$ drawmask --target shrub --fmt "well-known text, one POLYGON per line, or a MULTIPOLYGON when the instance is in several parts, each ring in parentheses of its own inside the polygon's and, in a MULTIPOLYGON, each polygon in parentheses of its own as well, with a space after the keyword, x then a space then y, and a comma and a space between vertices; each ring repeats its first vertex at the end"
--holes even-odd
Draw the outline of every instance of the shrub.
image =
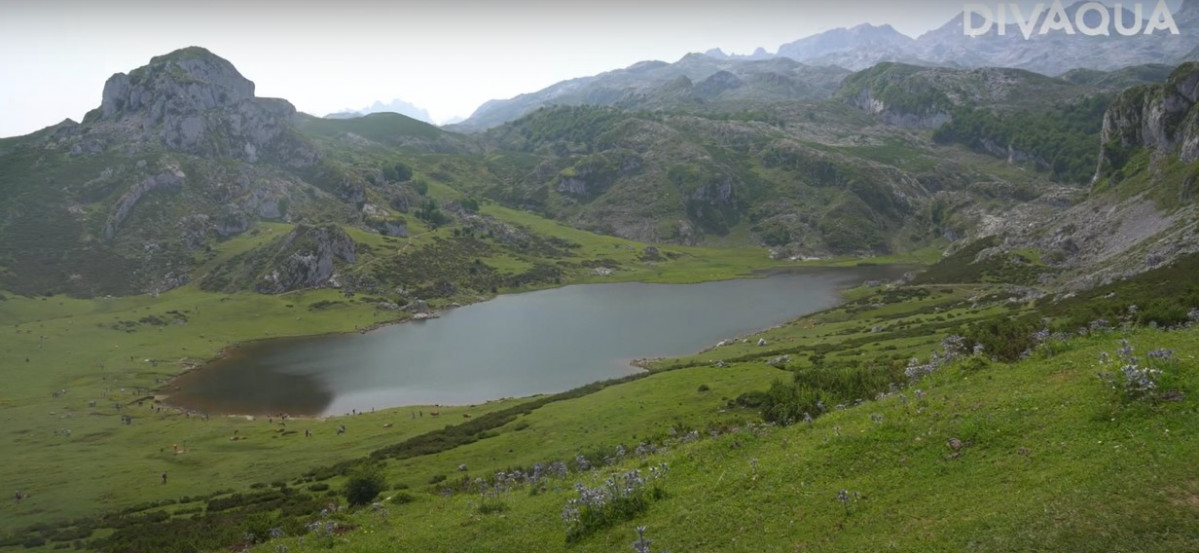
POLYGON ((568 526, 567 543, 574 543, 599 530, 633 518, 647 509, 653 501, 665 498, 665 493, 657 482, 666 472, 665 465, 650 468, 648 476, 643 476, 640 470, 633 470, 623 474, 610 477, 594 489, 581 484, 575 484, 579 497, 569 500, 563 510, 562 517, 568 526))
POLYGON ((966 328, 964 334, 967 343, 973 343, 982 344, 984 352, 1001 361, 1010 362, 1020 359, 1025 352, 1030 352, 1035 349, 1038 344, 1034 334, 1040 330, 1037 325, 1028 320, 1004 318, 995 318, 973 324, 966 328))
POLYGON ((478 508, 478 514, 490 514, 503 512, 507 510, 508 506, 502 499, 496 498, 484 498, 478 508))
MULTIPOLYGON (((1111 372, 1101 371, 1096 375, 1114 391, 1123 402, 1146 401, 1157 401, 1160 396, 1161 381, 1165 370, 1173 370, 1177 362, 1172 350, 1156 349, 1149 352, 1145 361, 1133 355, 1133 346, 1126 340, 1121 340, 1121 346, 1117 351, 1117 369, 1111 372)), ((1101 364, 1106 365, 1110 360, 1105 352, 1100 359, 1101 364)))
POLYGON ((379 471, 373 467, 366 468, 364 467, 352 475, 346 485, 344 491, 346 498, 350 505, 357 506, 368 504, 376 498, 386 487, 385 479, 379 471))

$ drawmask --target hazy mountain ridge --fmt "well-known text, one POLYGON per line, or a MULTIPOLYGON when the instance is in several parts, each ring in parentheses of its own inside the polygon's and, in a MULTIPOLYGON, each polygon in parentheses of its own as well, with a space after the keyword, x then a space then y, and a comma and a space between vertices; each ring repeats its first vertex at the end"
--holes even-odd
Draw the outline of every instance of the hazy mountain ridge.
POLYGON ((425 123, 433 124, 433 120, 427 110, 412 103, 399 98, 395 98, 388 102, 376 101, 371 105, 357 110, 349 109, 326 115, 325 118, 340 119, 359 117, 375 113, 397 113, 425 123))
MULTIPOLYGON (((959 14, 940 27, 912 39, 886 26, 860 25, 849 29, 839 28, 781 45, 774 56, 791 58, 804 63, 837 65, 854 70, 864 69, 880 62, 893 61, 935 66, 982 67, 986 66, 1020 68, 1048 75, 1057 75, 1079 68, 1113 70, 1126 66, 1161 62, 1176 64, 1195 57, 1193 50, 1199 46, 1199 1, 1185 0, 1180 7, 1171 13, 1180 33, 1176 36, 1162 30, 1150 35, 1123 36, 1115 25, 1118 16, 1129 27, 1136 18, 1134 12, 1125 7, 1118 15, 1115 7, 1108 7, 1108 36, 1084 36, 1076 29, 1074 35, 1059 31, 1040 33, 1052 12, 1052 4, 1042 4, 1043 10, 1033 19, 1031 10, 1020 14, 1032 22, 1027 40, 1014 12, 1009 12, 1002 36, 998 24, 989 25, 976 13, 972 13, 971 28, 988 30, 979 36, 967 36, 963 25, 965 13, 959 14)), ((1077 1, 1063 6, 1072 30, 1079 11, 1087 2, 1077 1)), ((1087 28, 1101 29, 1101 15, 1090 9, 1081 20, 1087 28)), ((1149 18, 1154 7, 1145 5, 1141 18, 1149 18)))
MULTIPOLYGON (((624 69, 563 81, 539 91, 485 102, 470 117, 451 128, 476 132, 520 117, 539 107, 553 105, 609 105, 633 109, 652 109, 679 105, 684 99, 695 104, 729 101, 756 103, 783 100, 808 100, 824 98, 837 88, 838 78, 848 74, 839 67, 858 72, 884 62, 943 68, 1002 68, 1021 69, 1051 76, 1078 70, 1117 71, 1130 66, 1158 64, 1174 65, 1195 57, 1199 47, 1199 0, 1187 0, 1172 14, 1181 34, 1175 36, 1162 31, 1149 35, 1124 36, 1117 30, 1115 8, 1108 8, 1108 36, 1069 35, 1059 31, 1039 34, 1051 11, 1045 8, 1032 22, 1030 38, 1026 40, 1013 14, 1000 36, 998 24, 979 37, 964 34, 964 12, 938 28, 911 39, 888 25, 863 24, 850 28, 838 28, 781 45, 774 55, 761 48, 749 55, 730 55, 718 49, 686 56, 673 64, 660 61, 643 61, 624 69), (723 70, 741 80, 734 93, 688 96, 680 92, 723 70), (786 60, 801 62, 798 66, 768 65, 786 60), (762 86, 762 82, 785 83, 789 86, 762 86)), ((1090 9, 1081 20, 1090 28, 1099 28, 1100 14, 1090 9)), ((1079 1, 1062 8, 1072 23, 1085 2, 1079 1)), ((1122 10, 1125 23, 1135 19, 1133 11, 1122 10)), ((980 16, 974 15, 975 28, 984 26, 980 16)))
MULTIPOLYGON (((1098 144, 1069 120, 1074 103, 1159 74, 1161 67, 1131 68, 1115 74, 1075 73, 1069 81, 1015 69, 948 69, 886 63, 844 78, 833 72, 817 79, 840 86, 827 100, 766 100, 795 94, 793 76, 812 69, 789 60, 722 61, 694 54, 675 64, 648 61, 594 81, 633 84, 618 106, 562 106, 543 108, 476 136, 457 135, 397 114, 383 113, 342 120, 299 115, 285 100, 253 98, 253 85, 226 61, 198 47, 161 56, 146 67, 111 79, 100 106, 78 124, 68 121, 26 137, 0 142, 5 218, 0 243, 3 285, 15 291, 64 291, 84 295, 167 289, 186 282, 211 260, 211 246, 254 229, 258 221, 318 223, 331 221, 372 234, 405 236, 416 215, 423 225, 460 224, 506 240, 523 232, 503 229, 447 199, 422 197, 431 180, 450 196, 487 198, 600 233, 643 241, 684 244, 763 244, 780 257, 886 254, 998 231, 994 220, 1045 221, 1081 198, 1081 189, 1052 184, 1058 170, 1053 151, 985 134, 958 141, 981 152, 977 155, 927 133, 984 113, 1059 122, 1076 158, 1098 159, 1098 144)), ((371 289, 398 284, 396 273, 367 274, 345 256, 320 253, 347 248, 318 242, 307 254, 265 244, 253 253, 208 268, 207 289, 275 288, 253 281, 283 271, 273 282, 327 285, 329 262, 341 267, 342 282, 371 289), (314 265, 284 261, 296 255, 312 257, 314 265)), ((617 89, 565 82, 555 93, 604 95, 617 89)), ((477 285, 489 289, 506 277, 488 273, 477 285)), ((529 237, 480 249, 529 246, 529 237)))
POLYGON ((483 104, 467 120, 447 128, 476 132, 518 118, 542 106, 555 105, 598 105, 637 109, 692 106, 697 109, 707 109, 709 105, 727 102, 754 104, 776 101, 826 98, 835 90, 839 82, 849 72, 839 68, 806 66, 787 59, 746 60, 738 59, 717 59, 699 54, 689 54, 677 62, 643 61, 626 68, 561 82, 539 91, 520 95, 509 100, 492 100, 483 104))

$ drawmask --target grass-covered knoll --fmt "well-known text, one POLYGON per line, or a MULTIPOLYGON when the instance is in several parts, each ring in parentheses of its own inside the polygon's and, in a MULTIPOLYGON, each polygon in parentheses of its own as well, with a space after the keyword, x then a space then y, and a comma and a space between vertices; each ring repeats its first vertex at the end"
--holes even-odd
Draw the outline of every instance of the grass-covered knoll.
POLYGON ((1037 253, 1029 250, 1009 251, 998 248, 1002 242, 999 236, 993 235, 975 240, 962 246, 930 267, 925 271, 916 276, 914 282, 924 284, 981 283, 1002 283, 1018 285, 1032 285, 1037 283, 1042 276, 1054 274, 1054 270, 1043 263, 1037 253))
POLYGON ((885 108, 894 112, 920 115, 943 113, 958 105, 986 105, 1014 107, 1037 105, 1078 95, 1087 88, 1071 82, 1020 69, 994 67, 971 69, 937 68, 890 62, 884 62, 848 76, 842 82, 836 98, 853 100, 868 96, 882 102, 885 108))
POLYGON ((377 113, 346 119, 331 119, 306 116, 299 116, 297 127, 301 132, 316 137, 335 137, 350 133, 381 144, 394 145, 402 145, 408 140, 415 138, 433 140, 452 135, 432 125, 395 113, 377 113))

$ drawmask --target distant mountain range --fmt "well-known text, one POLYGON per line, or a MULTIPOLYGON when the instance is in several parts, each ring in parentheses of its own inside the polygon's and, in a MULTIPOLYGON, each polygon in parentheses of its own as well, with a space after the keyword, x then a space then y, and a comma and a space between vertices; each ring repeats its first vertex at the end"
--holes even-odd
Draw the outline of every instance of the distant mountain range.
POLYGON ((356 110, 346 110, 324 116, 330 119, 345 119, 363 116, 374 113, 397 113, 427 123, 434 124, 428 111, 402 99, 396 98, 387 103, 376 101, 370 106, 356 110))
MULTIPOLYGON (((552 105, 604 105, 636 109, 656 109, 665 104, 680 107, 678 94, 688 95, 690 108, 703 109, 735 100, 746 110, 770 101, 819 99, 827 97, 850 72, 863 70, 884 61, 931 67, 964 68, 996 67, 1022 69, 1050 76, 1060 76, 1074 70, 1114 71, 1126 67, 1150 64, 1176 65, 1199 57, 1199 0, 1186 0, 1170 14, 1180 34, 1160 31, 1147 35, 1124 36, 1116 24, 1144 30, 1148 24, 1132 25, 1138 14, 1125 8, 1119 13, 1107 7, 1106 18, 1094 2, 1076 2, 1060 9, 1074 33, 1041 28, 1059 18, 1053 4, 1015 16, 1009 9, 1003 30, 972 11, 970 29, 988 29, 978 36, 967 36, 964 11, 940 27, 912 39, 888 25, 864 25, 835 29, 780 45, 776 54, 759 47, 750 55, 729 55, 719 49, 688 55, 677 62, 647 61, 606 73, 564 81, 541 90, 509 99, 488 101, 454 129, 477 132, 516 119, 540 107, 552 105), (1105 30, 1109 36, 1084 36, 1078 28, 1105 30), (1021 25, 1031 34, 1026 40, 1021 25)), ((1154 8, 1146 3, 1140 13, 1142 20, 1150 18, 1154 8)))
POLYGON ((822 99, 830 97, 840 82, 850 71, 839 67, 806 65, 787 58, 773 58, 758 60, 722 59, 702 54, 688 54, 677 62, 647 61, 597 75, 564 81, 541 90, 506 100, 492 100, 483 104, 468 118, 452 128, 467 131, 477 131, 515 120, 545 105, 592 105, 613 106, 628 109, 688 109, 705 111, 726 110, 733 104, 741 107, 769 102, 822 99))
MULTIPOLYGON (((994 6, 987 4, 993 18, 989 20, 972 10, 970 30, 986 31, 976 36, 969 36, 963 24, 966 14, 965 10, 940 27, 913 39, 886 25, 877 26, 864 24, 851 28, 838 28, 781 45, 773 56, 760 48, 749 59, 782 57, 814 65, 835 65, 854 70, 864 69, 883 61, 894 61, 919 64, 964 67, 1002 67, 1019 68, 1053 76, 1078 68, 1109 70, 1146 63, 1175 63, 1190 59, 1192 50, 1199 46, 1199 1, 1184 0, 1179 8, 1172 11, 1171 16, 1179 31, 1177 35, 1160 30, 1148 35, 1142 33, 1155 8, 1146 2, 1137 13, 1123 6, 1118 14, 1115 7, 1107 7, 1105 16, 1096 3, 1079 1, 1062 8, 1070 30, 1053 30, 1053 24, 1060 21, 1054 3, 1043 3, 1041 11, 1016 12, 1005 7, 1005 24, 1001 35, 994 6), (1143 31, 1133 36, 1124 36, 1117 23, 1125 27, 1143 31), (1083 27, 1107 33, 1099 36, 1084 36, 1083 27)), ((706 54, 718 58, 731 58, 718 49, 706 54)))

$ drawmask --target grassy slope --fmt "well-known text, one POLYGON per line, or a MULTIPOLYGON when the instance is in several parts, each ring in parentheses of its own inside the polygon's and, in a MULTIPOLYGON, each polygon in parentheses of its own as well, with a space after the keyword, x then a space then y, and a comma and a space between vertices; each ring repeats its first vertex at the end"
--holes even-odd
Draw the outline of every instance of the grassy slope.
MULTIPOLYGON (((1061 357, 967 373, 952 367, 917 385, 930 393, 923 402, 892 398, 824 416, 811 428, 746 427, 758 412, 725 405, 729 400, 787 374, 762 363, 777 354, 793 355, 792 367, 807 367, 812 353, 826 353, 830 362, 923 356, 956 324, 1009 312, 991 285, 928 285, 916 296, 865 288, 849 291, 844 306, 763 332, 769 345, 755 346, 757 338, 651 366, 662 372, 578 398, 545 405, 488 433, 489 437, 443 452, 387 462, 384 469, 390 483, 411 491, 412 505, 387 504, 390 514, 366 512, 336 517, 357 528, 332 540, 350 551, 400 549, 524 551, 564 549, 564 525, 558 517, 576 478, 594 484, 596 472, 554 482, 540 495, 522 487, 502 497, 507 509, 502 514, 479 514, 477 493, 441 493, 443 485, 519 467, 665 438, 670 428, 740 428, 738 434, 672 447, 645 462, 668 462, 667 499, 655 503, 646 515, 598 534, 571 548, 582 550, 620 550, 633 541, 633 526, 646 525, 656 545, 674 550, 858 550, 862 549, 959 550, 971 543, 981 550, 1092 549, 1108 542, 1151 550, 1187 550, 1196 538, 1184 529, 1195 520, 1194 498, 1199 486, 1186 471, 1196 444, 1186 429, 1194 402, 1122 409, 1093 376, 1097 350, 1115 350, 1117 335, 1072 342, 1061 357), (945 460, 950 436, 974 442, 960 459, 945 460), (862 492, 848 516, 835 498, 840 488, 862 492), (729 360, 729 368, 713 367, 716 359, 729 360), (988 501, 996 497, 1023 498, 1019 501, 988 501)), ((110 508, 137 502, 214 492, 221 487, 244 491, 249 482, 286 481, 303 489, 302 471, 317 465, 355 458, 381 446, 437 427, 430 418, 411 420, 404 409, 347 420, 352 432, 343 440, 330 434, 331 423, 309 423, 318 434, 308 442, 297 435, 276 436, 273 425, 231 417, 204 422, 172 415, 141 416, 132 427, 117 426, 114 414, 82 418, 76 388, 88 389, 87 378, 75 378, 68 394, 75 438, 54 436, 64 410, 46 418, 43 399, 8 400, 4 416, 19 416, 38 432, 17 435, 31 446, 20 454, 22 466, 84 471, 55 483, 44 472, 22 469, 10 474, 38 480, 34 499, 1 505, 9 526, 94 512, 95 502, 77 500, 89 494, 110 508), (122 452, 97 464, 92 457, 114 445, 122 452), (189 453, 173 456, 168 442, 181 441, 189 453), (227 440, 234 429, 252 436, 246 443, 227 440), (171 486, 156 484, 160 470, 170 470, 171 486), (120 467, 117 492, 104 477, 120 467)), ((60 330, 64 324, 120 318, 90 302, 9 299, 9 322, 57 308, 56 318, 21 325, 60 330)), ((1153 347, 1174 347, 1182 360, 1175 379, 1191 398, 1196 391, 1194 330, 1179 333, 1141 332, 1133 338, 1140 354, 1153 347)), ((232 303, 213 295, 187 326, 228 319, 232 303)), ((257 296, 265 310, 286 313, 328 291, 277 298, 257 296)), ((153 342, 162 347, 207 347, 197 335, 153 342)), ((108 300, 121 310, 145 311, 146 299, 108 300)), ((306 546, 285 539, 291 551, 311 550, 318 537, 310 534, 306 546)), ((141 334, 104 330, 109 338, 129 340, 141 334)), ((35 335, 19 334, 26 349, 36 348, 35 335)), ((363 311, 350 304, 341 325, 363 311)), ((515 403, 470 409, 475 415, 515 403)), ((198 504, 185 502, 169 509, 196 509, 198 504)), ((337 490, 345 478, 328 481, 337 490)))
MULTIPOLYGON (((0 450, 0 490, 28 492, 35 497, 18 505, 0 501, 0 535, 36 522, 56 521, 143 502, 295 477, 311 467, 360 456, 379 447, 446 424, 413 423, 396 413, 365 416, 360 431, 337 439, 323 431, 330 423, 311 423, 317 435, 307 442, 293 434, 278 436, 267 422, 221 417, 203 423, 172 411, 152 412, 151 402, 117 411, 113 404, 136 401, 185 368, 216 356, 224 347, 248 340, 347 331, 400 319, 407 315, 375 309, 372 305, 346 299, 336 290, 314 290, 271 296, 250 293, 229 295, 201 292, 191 285, 160 295, 82 300, 64 297, 34 298, 7 296, 0 304, 0 330, 6 337, 0 345, 0 366, 5 368, 5 385, 0 390, 0 430, 13 446, 0 450), (174 475, 170 489, 152 485, 164 470, 174 475), (187 321, 158 326, 140 320, 152 316, 174 322, 179 314, 187 321), (228 442, 234 431, 253 436, 248 442, 228 442), (308 306, 320 302, 341 302, 316 312, 308 306), (178 443, 190 453, 174 457, 171 446, 178 443), (121 413, 134 416, 134 425, 120 425, 121 413), (393 429, 382 429, 383 422, 395 422, 393 429), (54 435, 69 428, 71 437, 54 435), (52 396, 65 388, 66 396, 52 396)), ((608 278, 589 273, 570 274, 568 282, 614 280, 697 281, 748 275, 752 269, 778 266, 757 249, 727 250, 680 248, 678 260, 647 263, 637 260, 645 245, 583 232, 527 214, 490 206, 486 210, 501 219, 527 226, 538 233, 576 241, 584 257, 610 257, 626 268, 608 278)), ((290 230, 290 225, 264 223, 255 231, 221 244, 216 256, 197 272, 202 273, 225 259, 264 244, 290 230)), ((381 251, 428 244, 432 237, 421 225, 413 225, 419 236, 396 240, 350 230, 355 239, 381 251)), ((530 260, 509 257, 486 261, 514 271, 527 266, 530 260)), ((499 406, 490 405, 470 410, 476 415, 499 406)), ((304 426, 292 426, 300 435, 304 426)), ((449 228, 433 234, 450 234, 449 228)))
MULTIPOLYGON (((1199 485, 1192 468, 1199 437, 1194 430, 1194 402, 1122 405, 1094 376, 1100 351, 1114 352, 1121 333, 1076 340, 1063 355, 974 371, 951 365, 916 385, 928 395, 917 401, 912 391, 821 417, 813 424, 786 428, 755 426, 624 463, 619 470, 665 462, 671 469, 663 484, 668 497, 653 503, 647 512, 567 548, 560 513, 576 480, 593 486, 603 474, 572 475, 534 496, 523 486, 500 497, 508 508, 500 514, 480 514, 478 494, 423 499, 408 505, 389 505, 387 514, 365 511, 343 519, 356 528, 331 541, 342 551, 616 551, 629 549, 637 526, 645 526, 656 551, 962 551, 1192 551, 1199 546, 1199 485), (946 442, 953 437, 969 443, 955 459, 946 442), (842 489, 860 493, 846 507, 836 499, 842 489)), ((1197 329, 1180 332, 1136 331, 1129 336, 1140 354, 1155 346, 1176 349, 1180 360, 1169 375, 1191 398, 1199 389, 1197 329)), ((294 551, 322 551, 321 541, 311 536, 303 546, 291 538, 259 548, 270 552, 281 542, 294 551)))

